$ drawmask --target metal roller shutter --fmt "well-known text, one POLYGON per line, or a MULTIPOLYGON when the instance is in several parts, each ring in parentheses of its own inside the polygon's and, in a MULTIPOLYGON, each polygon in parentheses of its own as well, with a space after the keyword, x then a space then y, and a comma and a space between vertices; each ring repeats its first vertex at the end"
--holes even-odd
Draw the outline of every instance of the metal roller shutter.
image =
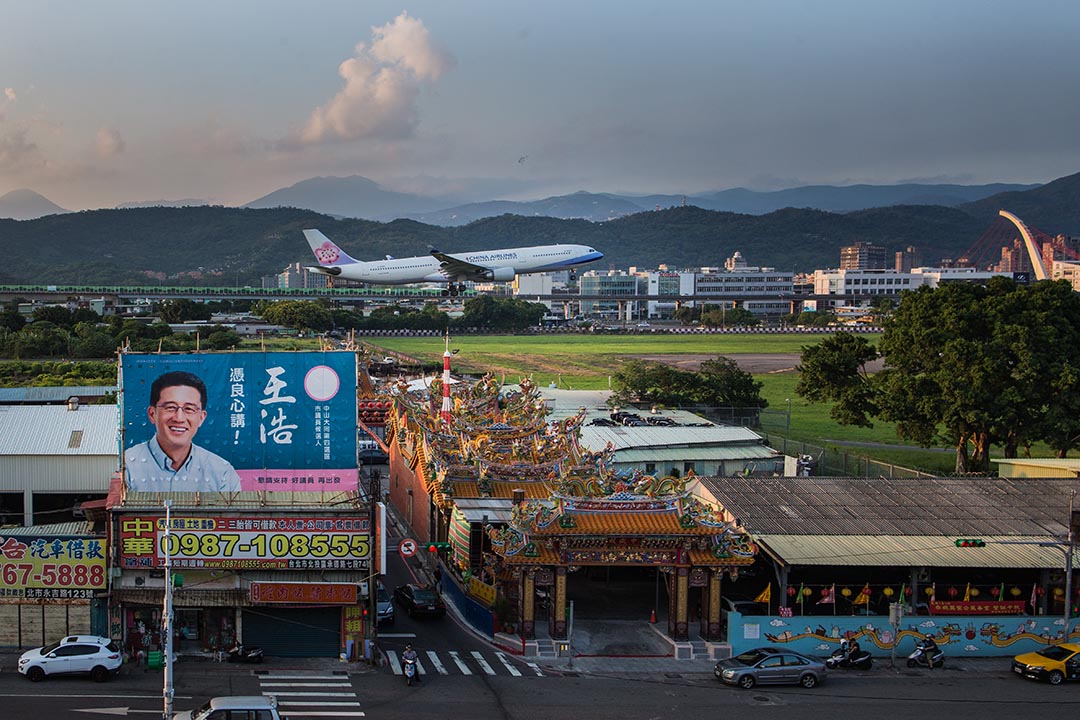
POLYGON ((262 647, 266 656, 289 657, 336 657, 340 654, 341 607, 275 608, 274 607, 244 608, 242 615, 242 635, 245 645, 262 647))

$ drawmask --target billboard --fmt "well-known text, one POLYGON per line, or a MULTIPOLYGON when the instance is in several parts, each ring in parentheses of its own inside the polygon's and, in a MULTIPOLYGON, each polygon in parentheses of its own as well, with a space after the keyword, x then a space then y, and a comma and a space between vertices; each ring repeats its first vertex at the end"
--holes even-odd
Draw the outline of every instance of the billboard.
POLYGON ((155 492, 238 491, 337 491, 357 489, 356 398, 356 353, 342 352, 269 352, 194 354, 121 354, 120 380, 125 479, 129 489, 155 492))
POLYGON ((79 537, 4 535, 0 532, 0 598, 71 599, 91 599, 95 590, 104 590, 106 582, 105 542, 103 538, 79 537))
MULTIPOLYGON (((270 516, 247 517, 172 517, 169 538, 170 566, 175 569, 367 569, 370 553, 369 518, 329 518, 270 516)), ((165 567, 166 519, 160 516, 149 517, 127 516, 120 521, 120 562, 123 569, 155 569, 165 567)))

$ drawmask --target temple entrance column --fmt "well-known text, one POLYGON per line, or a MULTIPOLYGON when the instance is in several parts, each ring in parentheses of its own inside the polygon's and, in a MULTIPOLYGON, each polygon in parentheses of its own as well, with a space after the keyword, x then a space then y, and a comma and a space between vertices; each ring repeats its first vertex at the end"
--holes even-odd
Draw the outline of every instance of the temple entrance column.
POLYGON ((721 589, 722 571, 717 570, 709 572, 708 602, 704 612, 706 625, 704 633, 705 638, 710 641, 721 641, 725 639, 721 637, 721 589))
POLYGON ((676 567, 670 575, 671 600, 669 606, 669 636, 676 640, 688 640, 688 610, 689 580, 689 567, 676 567))
POLYGON ((535 635, 535 570, 529 570, 522 573, 521 596, 519 614, 521 621, 521 637, 525 639, 533 639, 535 635))
POLYGON ((550 634, 553 639, 566 640, 568 631, 567 620, 567 568, 563 566, 555 567, 555 579, 553 605, 554 619, 550 626, 550 634))

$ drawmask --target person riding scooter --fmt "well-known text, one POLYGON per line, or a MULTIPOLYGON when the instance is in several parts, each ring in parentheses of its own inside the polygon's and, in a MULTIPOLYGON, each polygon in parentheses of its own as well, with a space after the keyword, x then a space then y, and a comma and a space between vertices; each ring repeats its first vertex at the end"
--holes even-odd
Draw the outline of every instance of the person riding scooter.
POLYGON ((934 658, 940 651, 933 634, 929 633, 925 635, 922 645, 922 651, 927 661, 928 667, 932 670, 934 666, 934 658))
POLYGON ((420 677, 418 672, 418 656, 416 652, 412 647, 411 644, 407 644, 402 654, 403 666, 403 672, 409 685, 411 685, 414 679, 420 683, 420 677))

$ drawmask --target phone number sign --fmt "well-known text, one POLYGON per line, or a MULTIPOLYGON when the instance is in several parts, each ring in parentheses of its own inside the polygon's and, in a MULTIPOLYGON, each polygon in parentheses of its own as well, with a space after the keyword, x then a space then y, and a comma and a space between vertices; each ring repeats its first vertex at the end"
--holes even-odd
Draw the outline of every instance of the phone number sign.
POLYGON ((248 569, 271 568, 294 569, 367 569, 370 555, 369 518, 298 518, 294 517, 192 518, 172 517, 170 531, 166 537, 165 518, 159 517, 127 517, 120 521, 121 566, 127 569, 164 567, 167 537, 171 565, 175 568, 203 568, 248 569))
POLYGON ((103 538, 36 536, 5 536, 0 533, 0 598, 81 599, 93 598, 95 590, 104 589, 106 580, 105 544, 103 538))

